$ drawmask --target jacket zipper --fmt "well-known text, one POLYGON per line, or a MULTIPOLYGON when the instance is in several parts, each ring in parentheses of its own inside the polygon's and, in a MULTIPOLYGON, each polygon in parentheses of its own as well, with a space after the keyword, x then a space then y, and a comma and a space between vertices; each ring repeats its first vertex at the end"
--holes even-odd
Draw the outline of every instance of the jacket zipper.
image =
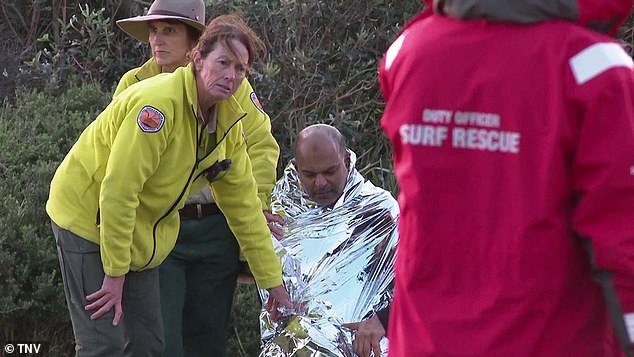
MULTIPOLYGON (((226 137, 233 127, 245 117, 246 117, 247 113, 245 113, 237 119, 225 132, 220 140, 216 144, 212 150, 197 162, 197 164, 202 161, 213 152, 218 145, 224 141, 226 137)), ((210 166, 201 171, 194 179, 194 181, 204 174, 206 170, 210 168, 212 166, 210 166)))
POLYGON ((192 112, 196 120, 196 131, 198 135, 197 137, 195 157, 195 161, 186 183, 177 198, 170 207, 167 212, 162 215, 156 222, 153 226, 153 249, 152 254, 147 263, 142 267, 139 270, 143 269, 150 265, 155 256, 157 244, 156 231, 159 223, 171 213, 182 198, 186 191, 199 164, 198 155, 198 151, 201 143, 204 130, 199 130, 199 119, 192 105, 192 112))

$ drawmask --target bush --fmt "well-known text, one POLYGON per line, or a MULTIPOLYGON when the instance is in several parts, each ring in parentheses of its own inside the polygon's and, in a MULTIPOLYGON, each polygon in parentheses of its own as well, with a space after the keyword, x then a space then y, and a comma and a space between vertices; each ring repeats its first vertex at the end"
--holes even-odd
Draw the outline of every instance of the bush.
POLYGON ((147 46, 133 39, 115 28, 115 24, 105 11, 105 8, 92 8, 87 4, 79 4, 74 10, 67 23, 57 18, 56 32, 52 33, 46 32, 36 40, 34 56, 22 66, 16 79, 23 86, 53 91, 61 89, 71 84, 84 83, 99 83, 105 88, 110 88, 125 71, 139 64, 143 58, 147 56, 147 46))
POLYGON ((260 345, 259 314, 260 310, 260 301, 256 285, 252 284, 250 285, 238 284, 234 297, 230 323, 228 329, 229 339, 228 337, 227 355, 237 357, 250 357, 259 355, 260 345))
POLYGON ((14 341, 44 341, 47 355, 64 355, 63 351, 72 351, 72 335, 61 283, 55 243, 45 209, 49 184, 55 169, 83 129, 107 103, 110 95, 94 84, 80 87, 71 87, 59 95, 54 95, 35 91, 18 95, 15 100, 20 105, 14 105, 5 100, 0 112, 0 213, 0 267, 0 324, 4 339, 14 341))

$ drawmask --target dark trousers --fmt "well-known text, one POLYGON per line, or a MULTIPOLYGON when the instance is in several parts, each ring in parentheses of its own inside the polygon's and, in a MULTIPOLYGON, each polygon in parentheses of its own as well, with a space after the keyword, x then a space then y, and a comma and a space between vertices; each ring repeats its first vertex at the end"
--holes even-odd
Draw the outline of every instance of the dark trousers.
POLYGON ((160 267, 160 285, 162 317, 165 330, 165 357, 226 356, 227 327, 229 320, 239 267, 239 247, 222 214, 215 214, 201 219, 182 220, 177 245, 160 267))
POLYGON ((90 315, 96 311, 85 311, 84 307, 88 304, 85 297, 101 288, 104 276, 98 245, 82 238, 52 223, 52 228, 57 242, 58 254, 66 299, 74 332, 76 356, 161 356, 163 347, 163 332, 160 311, 158 277, 158 268, 140 272, 129 272, 126 276, 123 289, 122 304, 123 316, 118 326, 113 326, 114 308, 96 320, 91 320, 90 315))

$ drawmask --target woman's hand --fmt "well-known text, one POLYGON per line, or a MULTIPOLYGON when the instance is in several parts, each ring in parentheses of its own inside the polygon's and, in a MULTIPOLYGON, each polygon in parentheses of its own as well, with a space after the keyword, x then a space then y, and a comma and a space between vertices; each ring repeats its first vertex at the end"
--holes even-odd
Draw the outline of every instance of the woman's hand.
POLYGON ((290 300, 289 294, 282 284, 272 288, 267 289, 269 294, 268 299, 266 304, 266 308, 273 321, 277 321, 281 317, 282 313, 278 309, 278 307, 283 306, 287 308, 292 308, 293 306, 290 300))
POLYGON ((284 237, 284 232, 283 227, 285 223, 284 219, 280 216, 276 214, 274 214, 269 211, 263 211, 269 228, 274 237, 278 240, 282 240, 284 237))
POLYGON ((100 289, 90 295, 86 296, 86 300, 91 303, 85 306, 85 311, 98 310, 89 317, 93 320, 97 319, 109 311, 114 307, 114 317, 112 323, 113 326, 117 326, 119 323, 123 313, 121 302, 122 300, 123 287, 125 279, 125 275, 118 277, 112 277, 105 275, 100 289))

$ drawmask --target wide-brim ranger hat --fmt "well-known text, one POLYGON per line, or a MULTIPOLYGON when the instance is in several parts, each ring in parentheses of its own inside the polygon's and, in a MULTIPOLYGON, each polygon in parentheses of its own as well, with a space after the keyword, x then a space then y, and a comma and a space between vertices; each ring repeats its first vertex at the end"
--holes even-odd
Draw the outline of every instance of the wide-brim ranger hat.
POLYGON ((202 32, 205 30, 205 6, 203 0, 155 0, 149 8, 147 15, 123 19, 116 21, 117 25, 125 32, 139 41, 145 42, 149 42, 149 27, 148 22, 155 20, 164 20, 171 19, 180 21, 202 32))

